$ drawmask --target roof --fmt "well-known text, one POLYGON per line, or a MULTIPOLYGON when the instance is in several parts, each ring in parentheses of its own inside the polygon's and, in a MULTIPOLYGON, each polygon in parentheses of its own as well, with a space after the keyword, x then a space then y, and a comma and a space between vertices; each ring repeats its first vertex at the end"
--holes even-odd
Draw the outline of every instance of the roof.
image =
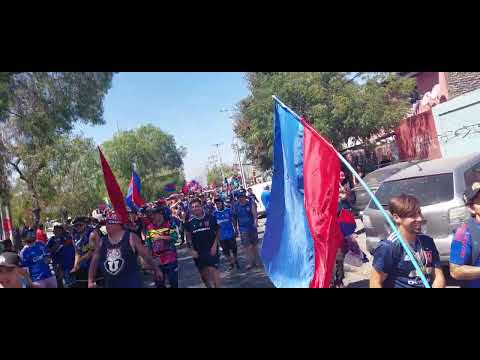
POLYGON ((400 171, 388 179, 388 181, 393 181, 408 178, 441 174, 454 172, 455 170, 470 166, 472 164, 480 162, 480 153, 473 153, 465 156, 442 159, 431 160, 423 162, 419 162, 418 165, 412 166, 400 171))

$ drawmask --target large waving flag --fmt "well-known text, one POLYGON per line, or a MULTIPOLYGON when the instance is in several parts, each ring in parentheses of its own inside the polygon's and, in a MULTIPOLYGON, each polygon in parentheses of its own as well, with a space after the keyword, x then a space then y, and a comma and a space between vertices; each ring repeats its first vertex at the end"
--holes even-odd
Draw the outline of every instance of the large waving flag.
POLYGON ((131 179, 128 188, 127 195, 125 199, 126 203, 131 209, 136 210, 144 205, 144 201, 141 196, 141 182, 139 177, 135 170, 133 170, 131 179))
POLYGON ((342 238, 336 216, 338 203, 339 187, 340 161, 334 148, 303 120, 299 118, 284 105, 275 99, 274 124, 274 170, 270 202, 270 209, 261 254, 267 273, 276 287, 328 287, 329 285, 337 250, 341 244, 342 238))
POLYGON ((125 206, 124 197, 119 185, 111 169, 100 148, 98 147, 104 179, 105 185, 112 205, 115 211, 119 216, 123 223, 125 224, 129 223, 128 213, 125 206))

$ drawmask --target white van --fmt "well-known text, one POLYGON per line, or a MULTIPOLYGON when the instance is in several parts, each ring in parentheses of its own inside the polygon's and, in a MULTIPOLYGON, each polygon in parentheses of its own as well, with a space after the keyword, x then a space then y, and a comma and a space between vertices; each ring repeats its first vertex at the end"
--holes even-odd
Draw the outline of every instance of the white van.
POLYGON ((273 182, 269 181, 268 182, 264 182, 259 184, 257 184, 250 186, 254 194, 258 200, 259 201, 257 204, 257 209, 258 217, 264 217, 266 209, 265 209, 264 205, 261 200, 261 196, 264 190, 264 189, 267 185, 270 186, 270 190, 273 182))

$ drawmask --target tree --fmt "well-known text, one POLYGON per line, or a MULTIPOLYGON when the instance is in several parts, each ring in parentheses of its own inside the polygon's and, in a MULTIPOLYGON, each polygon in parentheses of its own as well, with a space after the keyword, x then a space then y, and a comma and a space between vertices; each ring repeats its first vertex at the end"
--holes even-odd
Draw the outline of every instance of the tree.
POLYGON ((43 196, 50 187, 39 176, 47 165, 50 154, 58 137, 70 132, 77 121, 95 125, 104 124, 103 113, 103 100, 111 85, 113 73, 85 72, 23 72, 21 73, 4 73, 0 83, 0 97, 1 133, 0 152, 11 168, 26 185, 26 190, 31 196, 35 225, 40 221, 40 210, 43 196))
MULTIPOLYGON (((224 179, 222 176, 222 170, 218 165, 214 165, 213 167, 207 169, 207 184, 211 184, 215 183, 218 186, 224 183, 224 179)), ((233 175, 234 175, 234 171, 232 167, 226 165, 222 165, 223 167, 223 172, 227 178, 233 175)))
POLYGON ((135 130, 121 132, 102 145, 109 162, 122 189, 127 189, 132 170, 132 164, 135 163, 137 167, 137 171, 142 181, 142 194, 145 199, 155 199, 165 194, 164 187, 168 182, 174 182, 177 186, 181 186, 184 180, 183 171, 183 159, 186 154, 186 149, 182 147, 178 147, 173 136, 150 124, 141 127, 135 130))
POLYGON ((372 136, 390 130, 400 122, 410 107, 410 95, 415 85, 413 79, 399 78, 391 73, 367 73, 354 79, 349 72, 297 73, 277 72, 275 73, 247 73, 246 79, 251 94, 238 103, 235 118, 235 132, 243 142, 247 157, 265 170, 271 168, 273 153, 272 95, 276 95, 297 113, 302 115, 324 136, 337 148, 343 148, 350 139, 361 140, 367 143, 372 136))
MULTIPOLYGON (((35 179, 41 206, 44 210, 45 217, 60 218, 66 213, 72 216, 86 215, 101 202, 106 195, 98 157, 98 152, 92 139, 88 139, 81 136, 62 135, 53 145, 43 150, 45 165, 36 175, 35 179)), ((32 202, 29 196, 28 185, 23 181, 16 181, 13 192, 15 199, 13 214, 18 218, 26 213, 32 206, 32 202)))

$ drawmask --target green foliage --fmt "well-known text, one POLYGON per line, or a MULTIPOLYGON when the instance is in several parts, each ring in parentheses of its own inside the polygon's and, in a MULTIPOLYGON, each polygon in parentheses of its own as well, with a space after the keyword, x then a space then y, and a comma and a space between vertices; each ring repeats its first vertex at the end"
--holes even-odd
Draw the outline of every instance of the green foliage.
POLYGON ((297 113, 302 115, 324 136, 338 148, 343 147, 349 139, 359 139, 367 141, 374 135, 386 130, 390 130, 399 123, 410 106, 409 99, 415 84, 413 79, 399 78, 389 73, 372 73, 364 75, 359 81, 351 81, 351 73, 341 72, 303 72, 299 73, 277 72, 275 73, 247 73, 246 78, 251 94, 239 102, 235 118, 235 131, 244 144, 247 157, 265 169, 271 168, 273 153, 273 123, 272 114, 273 106, 272 95, 276 95, 297 113))
POLYGON ((72 130, 75 123, 79 121, 92 125, 103 124, 103 100, 111 85, 113 73, 87 72, 23 72, 19 73, 0 73, 0 115, 2 136, 0 144, 0 153, 20 179, 26 186, 25 191, 31 195, 32 199, 31 207, 39 209, 41 205, 47 203, 54 193, 55 188, 50 179, 41 175, 48 170, 49 163, 54 157, 58 139, 72 130))
MULTIPOLYGON (((211 168, 208 169, 207 174, 207 184, 211 184, 215 182, 218 186, 224 183, 224 179, 222 176, 222 169, 218 166, 216 165, 211 168)), ((224 170, 225 177, 229 177, 235 174, 233 167, 225 165, 223 165, 223 172, 224 170)))
POLYGON ((172 182, 176 183, 177 187, 182 185, 184 179, 183 172, 183 159, 186 154, 185 148, 177 146, 173 136, 165 133, 160 129, 152 125, 146 125, 134 130, 121 132, 111 140, 104 143, 103 148, 122 190, 126 192, 131 175, 133 162, 137 165, 137 171, 142 181, 142 195, 147 200, 154 199, 167 194, 163 191, 166 184, 172 182))

